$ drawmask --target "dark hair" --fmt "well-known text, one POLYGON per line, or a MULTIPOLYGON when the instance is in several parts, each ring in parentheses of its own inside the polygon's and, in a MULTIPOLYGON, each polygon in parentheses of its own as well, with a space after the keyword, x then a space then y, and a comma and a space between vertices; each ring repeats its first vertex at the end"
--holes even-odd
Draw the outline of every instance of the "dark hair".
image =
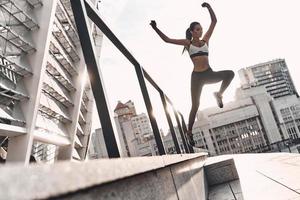
MULTIPOLYGON (((200 23, 198 22, 192 22, 189 27, 186 31, 186 39, 190 40, 191 42, 192 38, 192 34, 191 31, 193 31, 196 25, 200 25, 200 23)), ((183 54, 185 50, 187 50, 186 46, 185 48, 184 46, 182 53, 183 54)))

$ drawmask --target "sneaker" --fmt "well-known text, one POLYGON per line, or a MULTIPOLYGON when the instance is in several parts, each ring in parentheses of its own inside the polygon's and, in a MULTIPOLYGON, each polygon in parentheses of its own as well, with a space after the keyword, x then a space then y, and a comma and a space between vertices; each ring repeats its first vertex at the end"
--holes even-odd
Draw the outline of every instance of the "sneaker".
POLYGON ((214 96, 216 99, 217 103, 220 108, 223 108, 222 95, 219 94, 219 92, 214 92, 214 96))
POLYGON ((191 133, 186 133, 187 141, 187 143, 191 146, 195 146, 195 143, 193 138, 193 134, 191 133))
POLYGON ((197 149, 201 148, 200 149, 202 148, 200 147, 195 144, 195 142, 193 138, 193 134, 188 133, 186 134, 187 138, 187 144, 192 147, 197 149))

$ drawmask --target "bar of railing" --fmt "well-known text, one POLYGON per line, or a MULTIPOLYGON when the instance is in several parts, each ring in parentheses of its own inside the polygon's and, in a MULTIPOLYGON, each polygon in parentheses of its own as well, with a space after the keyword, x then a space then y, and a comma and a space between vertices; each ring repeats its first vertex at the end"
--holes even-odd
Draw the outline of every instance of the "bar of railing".
POLYGON ((120 153, 117 145, 112 126, 112 121, 108 109, 105 91, 104 90, 101 76, 103 75, 98 70, 99 63, 98 63, 96 58, 89 25, 89 18, 103 33, 117 48, 132 64, 134 66, 148 115, 154 136, 158 149, 159 154, 162 155, 166 154, 163 142, 160 134, 155 116, 153 114, 153 109, 146 84, 145 79, 155 88, 160 95, 174 144, 177 153, 181 153, 176 135, 174 129, 173 123, 167 109, 167 101, 173 107, 173 111, 177 122, 178 127, 184 146, 186 153, 192 153, 193 149, 187 145, 185 134, 186 130, 186 124, 181 113, 181 122, 179 118, 179 114, 176 110, 173 104, 162 90, 145 70, 115 35, 103 21, 100 17, 97 10, 89 0, 72 0, 71 3, 75 21, 77 28, 85 61, 90 78, 92 90, 96 101, 95 101, 103 131, 103 134, 109 157, 119 157, 120 153))
MULTIPOLYGON (((180 117, 181 117, 182 125, 183 132, 185 132, 186 134, 187 130, 187 129, 185 121, 182 113, 179 113, 180 117)), ((191 146, 187 145, 187 147, 189 150, 189 152, 194 152, 193 148, 191 146)))

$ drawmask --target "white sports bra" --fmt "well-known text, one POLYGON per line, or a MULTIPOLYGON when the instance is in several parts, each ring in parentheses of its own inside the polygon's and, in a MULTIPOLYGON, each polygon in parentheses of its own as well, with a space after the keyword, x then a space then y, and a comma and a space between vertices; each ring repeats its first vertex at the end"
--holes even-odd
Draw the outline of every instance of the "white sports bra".
POLYGON ((203 46, 199 47, 195 46, 192 44, 190 44, 188 51, 191 58, 198 56, 208 56, 208 46, 206 42, 205 43, 203 46))

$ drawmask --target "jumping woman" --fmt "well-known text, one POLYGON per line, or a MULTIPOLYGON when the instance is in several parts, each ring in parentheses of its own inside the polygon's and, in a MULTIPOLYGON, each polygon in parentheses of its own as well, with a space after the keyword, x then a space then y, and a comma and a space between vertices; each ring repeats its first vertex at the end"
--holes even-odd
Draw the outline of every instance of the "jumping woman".
POLYGON ((234 72, 230 70, 225 70, 216 72, 212 70, 209 64, 208 58, 209 50, 208 52, 209 41, 212 34, 217 21, 214 11, 208 3, 203 3, 201 6, 208 9, 211 19, 211 23, 207 32, 206 32, 202 38, 203 29, 199 22, 192 22, 189 27, 186 31, 186 39, 172 39, 167 36, 161 31, 157 27, 156 21, 152 20, 150 24, 152 27, 161 38, 165 42, 184 46, 183 52, 187 50, 194 65, 194 68, 191 77, 191 95, 192 105, 189 117, 188 130, 186 134, 188 142, 191 146, 195 146, 195 143, 193 139, 192 129, 199 106, 200 101, 200 97, 202 89, 205 84, 209 84, 216 83, 222 81, 221 87, 218 92, 214 92, 214 96, 216 99, 218 105, 221 109, 223 107, 222 96, 224 92, 231 82, 234 76, 234 72))

